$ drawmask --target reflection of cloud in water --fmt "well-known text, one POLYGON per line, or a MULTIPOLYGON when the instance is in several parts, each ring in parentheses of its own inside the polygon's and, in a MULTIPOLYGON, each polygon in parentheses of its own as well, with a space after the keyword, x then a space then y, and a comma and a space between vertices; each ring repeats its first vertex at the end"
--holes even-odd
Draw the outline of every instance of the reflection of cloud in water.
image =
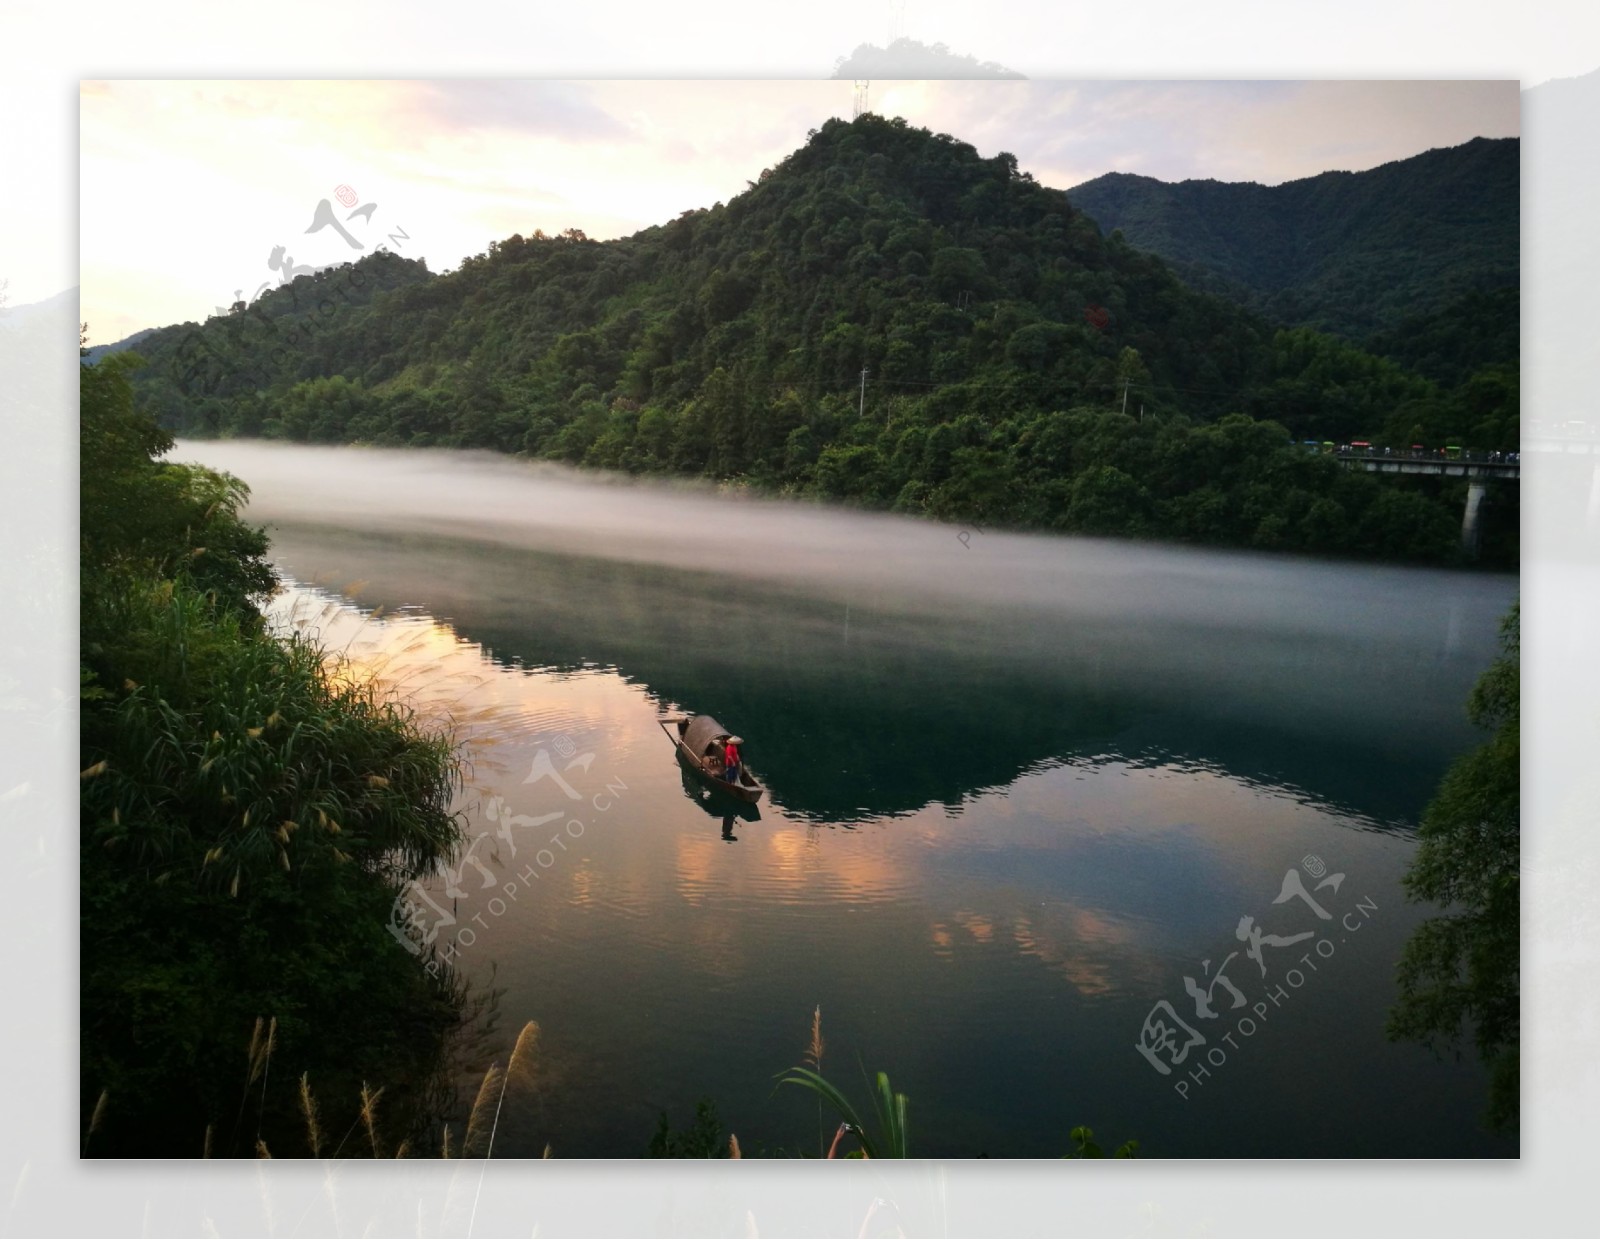
POLYGON ((693 906, 733 900, 778 905, 875 905, 907 900, 922 880, 916 839, 882 837, 863 845, 853 836, 832 847, 819 847, 814 829, 775 818, 754 824, 738 824, 740 851, 728 850, 720 836, 705 832, 677 837, 675 845, 676 887, 683 900, 693 906))
POLYGON ((970 935, 973 940, 980 944, 988 944, 994 940, 995 928, 993 922, 981 915, 968 911, 957 911, 954 916, 955 922, 970 935))
MULTIPOLYGON (((472 769, 468 784, 482 792, 509 795, 529 769, 538 747, 564 737, 580 748, 591 747, 604 737, 609 762, 626 760, 635 735, 631 724, 646 694, 605 673, 532 673, 500 663, 482 643, 460 636, 451 625, 412 607, 398 610, 362 609, 326 589, 286 579, 285 588, 266 609, 270 622, 300 631, 323 647, 336 679, 372 684, 381 695, 397 697, 423 727, 449 730, 461 742, 472 769)), ((357 593, 364 582, 345 585, 344 589, 357 593)))
POLYGON ((997 948, 1036 960, 1087 999, 1158 984, 1163 972, 1161 963, 1139 944, 1136 930, 1107 911, 1055 902, 1042 905, 1043 911, 978 911, 969 907, 957 911, 947 920, 936 920, 929 926, 928 937, 937 958, 953 962, 961 953, 981 948, 997 948))
POLYGON ((1066 978, 1083 996, 1090 997, 1128 990, 1144 974, 1160 975, 1146 963, 1141 969, 1141 954, 1135 948, 1133 931, 1110 914, 1075 906, 1061 905, 1041 914, 1016 915, 1010 928, 1013 941, 1022 954, 1036 958, 1066 978))

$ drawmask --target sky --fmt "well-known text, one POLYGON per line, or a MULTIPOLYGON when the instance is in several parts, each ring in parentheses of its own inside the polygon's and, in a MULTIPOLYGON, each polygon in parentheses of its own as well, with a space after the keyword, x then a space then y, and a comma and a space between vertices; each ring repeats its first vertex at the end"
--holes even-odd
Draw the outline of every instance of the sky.
MULTIPOLYGON (((80 309, 93 343, 109 343, 146 327, 203 318, 278 281, 285 266, 318 266, 357 259, 382 243, 441 272, 513 233, 576 227, 597 240, 618 237, 733 197, 831 116, 851 116, 854 86, 847 81, 84 81, 80 88, 80 309), (322 201, 348 236, 317 220, 322 201)), ((889 81, 870 85, 871 109, 968 141, 987 157, 1005 149, 1046 185, 1066 189, 1109 171, 1275 184, 1332 169, 1356 171, 1476 137, 1519 134, 1519 87, 1516 81, 1185 82, 889 81)))

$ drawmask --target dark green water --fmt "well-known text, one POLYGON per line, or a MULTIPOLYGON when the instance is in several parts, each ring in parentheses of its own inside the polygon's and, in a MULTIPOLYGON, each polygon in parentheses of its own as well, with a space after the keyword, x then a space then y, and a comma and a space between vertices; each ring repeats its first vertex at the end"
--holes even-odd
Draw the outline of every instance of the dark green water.
POLYGON ((1058 1156, 1080 1122, 1111 1143, 1135 1136, 1152 1157, 1515 1155, 1517 1145, 1478 1133, 1482 1071, 1382 1037, 1395 960, 1421 913, 1402 898, 1415 821, 1449 761, 1475 741, 1461 708, 1515 591, 1514 579, 1066 540, 977 535, 959 544, 948 527, 763 505, 753 516, 772 552, 731 572, 665 554, 676 512, 717 546, 717 500, 540 479, 481 461, 482 486, 464 489, 458 461, 439 463, 459 512, 492 501, 493 517, 466 529, 423 483, 439 458, 410 453, 388 503, 324 502, 305 465, 330 458, 356 490, 395 457, 236 445, 185 445, 181 455, 230 468, 251 482, 283 570, 305 584, 282 604, 302 616, 325 603, 323 637, 416 692, 429 711, 448 704, 472 742, 474 859, 429 895, 455 922, 425 917, 470 976, 504 988, 503 1025, 541 1024, 538 1088, 503 1118, 495 1154, 642 1155, 661 1110, 682 1124, 707 1094, 746 1150, 817 1151, 816 1102, 773 1081, 801 1057, 813 1007, 822 1005, 826 1072, 865 1103, 860 1067, 885 1070, 910 1098, 912 1152, 930 1156, 1058 1156), (746 738, 746 759, 772 790, 755 817, 706 800, 655 723, 672 708, 711 713, 746 738), (1165 1076, 1137 1049, 1147 1017, 1161 1003, 1205 1040, 1165 1076), (1232 952, 1224 971, 1246 1002, 1213 988, 1214 1019, 1198 1016, 1183 977, 1205 984, 1232 952), (1245 916, 1270 936, 1312 936, 1250 960, 1234 930, 1245 916), (1292 870, 1329 919, 1296 897, 1274 904, 1292 870), (564 780, 533 778, 542 753, 564 780), (1346 877, 1318 890, 1316 870, 1346 877), (615 547, 594 545, 611 520, 615 547))

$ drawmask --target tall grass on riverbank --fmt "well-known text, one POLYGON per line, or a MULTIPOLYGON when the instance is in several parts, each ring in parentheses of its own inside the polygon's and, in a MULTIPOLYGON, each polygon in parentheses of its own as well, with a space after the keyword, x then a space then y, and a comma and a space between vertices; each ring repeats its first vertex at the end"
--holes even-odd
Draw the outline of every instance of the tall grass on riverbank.
POLYGON ((194 1155, 202 1133, 207 1154, 230 1156, 282 1145, 311 1105, 311 1080, 337 1101, 318 1121, 329 1133, 376 1107, 363 1082, 381 1079, 398 1141, 426 1127, 447 1036, 468 1008, 463 987, 397 947, 386 928, 404 883, 446 859, 462 840, 461 819, 450 809, 462 779, 456 746, 448 731, 422 726, 395 694, 341 672, 303 635, 270 633, 258 608, 275 587, 264 534, 238 518, 246 490, 238 480, 158 461, 172 441, 134 407, 123 365, 83 367, 80 632, 81 1089, 85 1154, 194 1155), (271 1080, 302 1082, 299 1099, 267 1087, 271 1080), (245 1098, 241 1101, 238 1057, 247 1048, 245 1098), (253 1126, 246 1106, 259 1078, 253 1126))
POLYGON ((339 676, 316 646, 298 633, 271 640, 253 633, 246 619, 217 607, 185 583, 138 581, 84 597, 85 667, 94 675, 93 710, 85 720, 83 802, 94 842, 162 883, 180 876, 237 894, 240 886, 274 868, 290 873, 318 862, 347 863, 400 880, 416 877, 446 857, 460 838, 460 824, 449 808, 459 783, 449 736, 416 730, 409 709, 361 680, 339 676))

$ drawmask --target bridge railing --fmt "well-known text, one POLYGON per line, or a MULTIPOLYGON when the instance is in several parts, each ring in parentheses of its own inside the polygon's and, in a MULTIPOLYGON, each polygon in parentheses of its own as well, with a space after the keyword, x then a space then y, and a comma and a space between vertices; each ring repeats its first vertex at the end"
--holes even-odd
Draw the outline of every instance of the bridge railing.
POLYGON ((1344 459, 1384 461, 1417 461, 1442 464, 1455 463, 1470 463, 1496 465, 1515 465, 1520 463, 1520 452, 1481 451, 1462 449, 1455 450, 1370 447, 1355 448, 1349 445, 1340 445, 1325 454, 1344 459))

